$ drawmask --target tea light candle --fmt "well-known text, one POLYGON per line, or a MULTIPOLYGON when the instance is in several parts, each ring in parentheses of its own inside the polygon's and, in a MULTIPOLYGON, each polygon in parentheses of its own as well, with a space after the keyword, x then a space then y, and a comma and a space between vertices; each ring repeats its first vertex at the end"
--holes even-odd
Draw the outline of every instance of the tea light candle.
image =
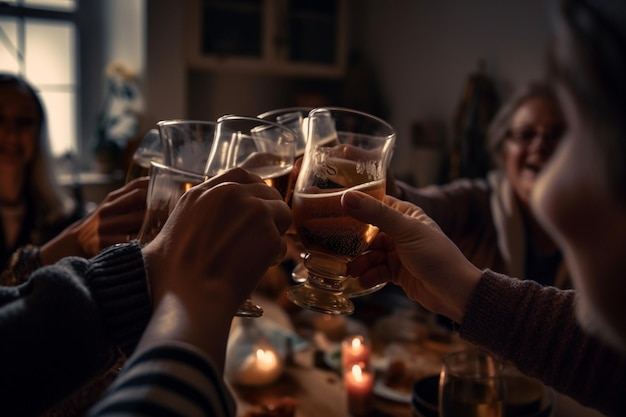
POLYGON ((372 373, 365 370, 358 364, 354 364, 350 370, 344 373, 344 384, 347 395, 348 410, 352 416, 366 416, 372 411, 373 389, 374 379, 372 373))
POLYGON ((257 386, 269 384, 275 381, 281 374, 283 369, 283 365, 275 351, 268 348, 258 347, 253 351, 251 355, 246 358, 235 378, 239 384, 253 386, 257 386))
POLYGON ((371 348, 369 342, 365 336, 361 335, 353 335, 345 338, 342 343, 342 350, 341 354, 342 360, 342 368, 344 372, 350 370, 354 364, 359 364, 365 369, 369 368, 369 364, 371 352, 371 348))

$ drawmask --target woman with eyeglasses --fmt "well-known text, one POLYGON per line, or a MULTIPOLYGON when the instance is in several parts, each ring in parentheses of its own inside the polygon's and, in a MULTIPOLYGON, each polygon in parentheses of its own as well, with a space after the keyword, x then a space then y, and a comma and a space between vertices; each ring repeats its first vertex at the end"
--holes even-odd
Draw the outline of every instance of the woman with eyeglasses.
POLYGON ((554 91, 549 85, 541 82, 532 82, 503 105, 490 125, 487 148, 496 166, 485 179, 459 179, 441 186, 435 185, 422 188, 415 188, 399 181, 389 187, 388 194, 420 206, 459 247, 465 256, 477 267, 494 269, 515 277, 535 280, 542 284, 566 288, 570 287, 568 275, 564 266, 561 253, 552 239, 538 222, 530 209, 530 195, 539 174, 552 156, 556 146, 565 131, 565 122, 554 91))

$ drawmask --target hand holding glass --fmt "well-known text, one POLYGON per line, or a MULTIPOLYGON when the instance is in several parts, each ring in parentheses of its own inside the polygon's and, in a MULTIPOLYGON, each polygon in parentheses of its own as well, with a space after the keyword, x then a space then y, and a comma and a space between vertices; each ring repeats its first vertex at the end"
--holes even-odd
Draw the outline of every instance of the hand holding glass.
MULTIPOLYGON (((269 121, 251 117, 228 115, 218 119, 214 145, 206 165, 205 175, 216 175, 235 167, 240 167, 259 176, 270 186, 277 188, 287 203, 291 197, 291 193, 293 181, 291 174, 293 168, 295 148, 295 133, 288 127, 269 121)), ((249 298, 241 308, 237 315, 244 317, 260 317, 264 311, 249 298)))
POLYGON ((355 305, 343 294, 348 281, 347 263, 365 251, 379 230, 375 226, 361 222, 344 214, 341 204, 341 197, 346 190, 359 190, 382 200, 385 194, 386 173, 395 141, 395 132, 391 126, 382 120, 368 114, 349 109, 335 108, 312 109, 308 117, 307 145, 295 187, 292 208, 296 231, 307 253, 304 262, 308 274, 305 282, 290 288, 287 293, 289 300, 302 307, 329 314, 352 314, 355 305))
POLYGON ((149 179, 147 195, 147 211, 141 228, 138 237, 140 243, 145 244, 154 239, 165 223, 180 197, 193 186, 201 183, 205 180, 205 176, 182 170, 153 161, 150 162, 149 179))

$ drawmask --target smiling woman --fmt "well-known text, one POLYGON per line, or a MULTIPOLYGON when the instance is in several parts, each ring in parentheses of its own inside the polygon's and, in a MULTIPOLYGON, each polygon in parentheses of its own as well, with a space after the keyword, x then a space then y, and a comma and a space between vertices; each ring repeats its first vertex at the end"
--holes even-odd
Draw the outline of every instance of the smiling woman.
POLYGON ((1 247, 0 269, 4 270, 11 254, 19 247, 29 244, 40 245, 46 242, 83 215, 78 204, 64 192, 53 173, 46 128, 46 119, 43 105, 32 87, 22 79, 13 75, 0 73, 0 217, 1 247))
POLYGON ((539 174, 552 156, 557 144, 565 131, 565 122, 554 91, 548 84, 534 81, 511 98, 501 107, 489 127, 487 149, 495 163, 496 167, 485 179, 460 179, 445 185, 417 189, 401 182, 388 186, 388 193, 419 205, 460 248, 466 257, 477 267, 503 271, 512 276, 534 280, 544 285, 553 285, 564 288, 570 288, 569 276, 563 264, 561 252, 537 221, 530 209, 530 196, 539 174))

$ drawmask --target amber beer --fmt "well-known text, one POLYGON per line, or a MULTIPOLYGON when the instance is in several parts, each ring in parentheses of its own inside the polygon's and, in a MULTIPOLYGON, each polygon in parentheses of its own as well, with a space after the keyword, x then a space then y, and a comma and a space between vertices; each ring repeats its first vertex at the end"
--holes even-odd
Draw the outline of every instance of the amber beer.
POLYGON ((287 167, 269 167, 261 171, 266 171, 264 172, 258 172, 252 171, 261 177, 267 185, 277 189, 283 197, 284 201, 290 204, 293 191, 293 180, 291 179, 292 165, 287 167))
POLYGON ((441 415, 445 417, 504 417, 504 406, 502 396, 492 387, 475 381, 451 380, 443 386, 441 394, 441 415))
POLYGON ((291 205, 291 198, 295 179, 292 178, 293 162, 285 164, 282 155, 276 155, 268 153, 257 152, 247 157, 239 166, 245 169, 249 172, 256 174, 264 180, 266 184, 278 190, 283 197, 284 201, 291 205))
MULTIPOLYGON (((294 195, 293 213, 294 221, 299 236, 305 248, 312 253, 328 254, 347 259, 352 259, 362 253, 369 245, 375 236, 378 230, 375 226, 361 222, 345 214, 341 204, 341 198, 346 189, 329 189, 317 194, 304 193, 296 191, 294 195)), ((348 189, 364 192, 381 201, 385 194, 385 181, 379 180, 357 186, 348 189)))
POLYGON ((141 244, 146 244, 153 240, 160 231, 167 220, 177 201, 184 193, 197 184, 196 182, 178 182, 170 185, 177 187, 171 190, 171 194, 167 195, 149 196, 148 208, 143 223, 137 238, 141 244))

